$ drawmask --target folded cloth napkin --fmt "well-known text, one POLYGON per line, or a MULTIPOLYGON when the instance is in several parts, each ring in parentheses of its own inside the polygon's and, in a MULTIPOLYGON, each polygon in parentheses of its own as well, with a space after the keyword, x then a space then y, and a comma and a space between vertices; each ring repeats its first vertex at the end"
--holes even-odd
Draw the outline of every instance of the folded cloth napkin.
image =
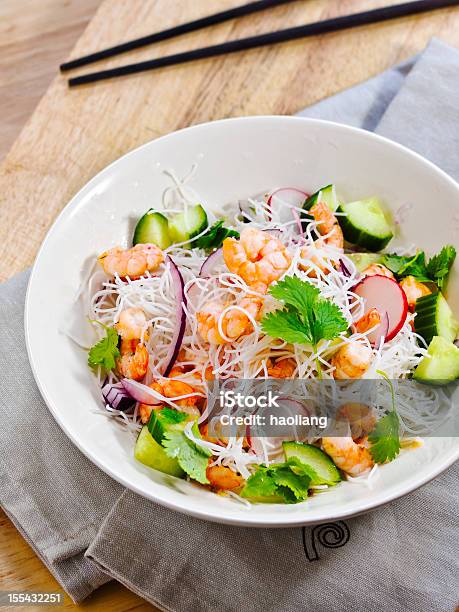
MULTIPOLYGON (((61 432, 46 407, 33 380, 25 350, 23 328, 23 306, 28 273, 23 273, 0 287, 0 373, 1 447, 0 504, 75 602, 81 600, 101 584, 113 577, 161 609, 184 612, 244 609, 249 612, 270 610, 289 611, 309 609, 329 612, 347 610, 452 611, 459 602, 457 552, 459 541, 456 521, 458 469, 454 467, 414 493, 363 516, 309 528, 273 530, 224 526, 208 523, 165 509, 124 489, 90 463, 61 432)), ((422 55, 300 113, 305 116, 329 119, 374 130, 406 145, 430 158, 459 180, 459 52, 434 39, 422 55)))

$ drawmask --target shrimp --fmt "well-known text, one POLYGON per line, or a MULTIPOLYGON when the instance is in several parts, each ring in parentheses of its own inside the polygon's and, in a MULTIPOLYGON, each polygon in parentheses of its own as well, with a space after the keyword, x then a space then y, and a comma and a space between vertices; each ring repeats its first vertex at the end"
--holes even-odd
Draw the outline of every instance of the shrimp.
POLYGON ((230 305, 215 301, 208 302, 197 314, 198 330, 205 341, 214 344, 223 344, 229 341, 233 341, 245 334, 251 332, 253 328, 252 319, 259 320, 263 305, 263 296, 267 291, 270 284, 281 277, 287 270, 291 262, 291 258, 282 242, 267 233, 254 228, 246 228, 242 232, 239 240, 232 238, 225 239, 223 243, 223 257, 229 271, 239 275, 251 289, 261 295, 245 295, 238 304, 238 308, 231 308, 222 316, 223 311, 230 305), (220 320, 223 336, 217 327, 220 320))
POLYGON ((144 344, 139 342, 137 339, 123 339, 122 337, 120 348, 120 356, 117 360, 117 369, 120 375, 137 381, 141 380, 145 375, 147 371, 149 359, 149 354, 144 344))
POLYGON ((362 274, 365 276, 371 276, 378 275, 387 277, 393 279, 395 278, 393 272, 386 267, 382 264, 378 263, 373 263, 363 270, 362 274))
POLYGON ((303 271, 307 272, 307 276, 311 278, 317 278, 317 273, 315 269, 310 269, 310 264, 314 264, 324 275, 328 275, 335 265, 331 263, 327 252, 323 249, 325 243, 323 238, 320 238, 312 244, 305 246, 301 249, 300 254, 303 259, 307 260, 308 264, 299 263, 299 268, 303 271))
POLYGON ((275 378, 292 378, 297 366, 296 361, 290 358, 286 359, 280 359, 276 361, 274 365, 273 365, 271 360, 268 360, 267 368, 267 372, 270 377, 275 378))
POLYGON ((148 335, 145 329, 147 325, 147 319, 145 314, 141 308, 127 308, 120 312, 119 321, 114 325, 121 339, 120 350, 120 356, 117 361, 117 370, 123 376, 137 381, 142 379, 145 375, 147 371, 149 359, 149 354, 144 344, 139 341, 144 333, 144 340, 148 339, 148 335))
POLYGON ((197 314, 198 330, 204 340, 212 344, 224 344, 229 341, 222 337, 218 327, 218 323, 221 318, 221 327, 224 335, 232 341, 251 331, 253 327, 250 318, 243 312, 239 308, 245 310, 254 320, 259 320, 263 304, 262 298, 248 295, 243 298, 239 304, 237 309, 233 308, 229 310, 221 317, 223 312, 227 306, 217 301, 208 302, 197 314))
POLYGON ((348 421, 350 427, 353 440, 358 440, 370 432, 375 426, 377 420, 376 411, 365 404, 354 402, 349 402, 342 405, 337 412, 337 419, 344 419, 348 421))
POLYGON ((279 279, 289 268, 291 261, 291 257, 283 243, 268 233, 255 228, 246 228, 241 233, 240 239, 226 238, 223 243, 223 255, 225 263, 229 271, 239 275, 250 287, 260 293, 266 293, 268 286, 273 282, 279 279))
POLYGON ((222 490, 232 490, 241 487, 244 483, 244 478, 229 468, 221 465, 215 465, 213 466, 208 466, 206 470, 206 475, 210 483, 211 487, 222 490))
POLYGON ((198 330, 203 339, 211 344, 224 344, 225 342, 218 329, 218 322, 226 305, 214 300, 205 304, 201 310, 196 313, 196 316, 198 324, 198 330))
MULTIPOLYGON (((142 309, 135 307, 131 307, 121 311, 118 322, 115 325, 116 330, 121 337, 126 340, 139 340, 147 326, 147 317, 142 309)), ((147 334, 144 332, 144 340, 148 339, 147 334)))
POLYGON ((314 218, 317 223, 317 229, 322 236, 326 236, 323 240, 326 245, 341 249, 343 248, 344 244, 343 234, 341 228, 335 215, 325 202, 317 202, 310 210, 309 212, 314 218))
POLYGON ((412 313, 415 309, 416 301, 421 297, 431 294, 431 290, 424 284, 418 281, 412 276, 407 276, 399 283, 405 294, 407 298, 409 308, 412 313))
POLYGON ((343 380, 348 379, 361 378, 371 365, 373 358, 373 354, 371 348, 366 345, 356 341, 351 341, 342 346, 332 357, 331 362, 335 369, 333 374, 335 379, 343 380))
POLYGON ((204 423, 199 426, 200 433, 202 438, 207 441, 215 444, 222 445, 228 443, 228 438, 223 436, 217 437, 209 435, 209 428, 208 423, 204 423))
POLYGON ((364 333, 374 328, 381 323, 381 316, 379 312, 376 308, 372 308, 354 323, 353 327, 355 331, 360 333, 364 333))
MULTIPOLYGON (((195 393, 196 391, 191 385, 179 380, 174 380, 167 378, 161 378, 152 382, 149 387, 164 397, 172 400, 178 406, 180 411, 185 412, 194 416, 199 416, 200 412, 197 406, 198 402, 201 398, 195 395, 174 401, 175 398, 195 393)), ((139 412, 142 423, 147 423, 152 412, 153 406, 141 403, 139 406, 139 412)), ((166 402, 161 407, 168 405, 166 402)))
MULTIPOLYGON (((311 208, 309 212, 314 218, 317 223, 317 229, 323 237, 316 240, 314 244, 303 247, 301 251, 301 257, 308 260, 320 269, 322 273, 326 275, 330 273, 330 265, 326 265, 329 261, 328 254, 320 252, 324 247, 329 246, 339 249, 343 249, 344 243, 343 234, 336 217, 327 205, 323 202, 319 202, 311 208)), ((317 274, 315 270, 309 270, 308 276, 312 278, 316 278, 317 274)), ((299 268, 304 271, 308 270, 309 266, 300 264, 299 268)))
POLYGON ((107 274, 113 275, 117 274, 121 277, 128 276, 132 278, 140 277, 147 272, 155 271, 164 260, 164 253, 154 244, 148 243, 146 244, 138 244, 129 249, 124 249, 118 246, 111 249, 101 254, 98 258, 98 260, 107 274))
POLYGON ((351 437, 323 437, 322 442, 323 450, 330 456, 338 468, 342 470, 351 476, 359 476, 373 467, 374 463, 369 450, 366 444, 366 439, 360 443, 356 443, 351 437))

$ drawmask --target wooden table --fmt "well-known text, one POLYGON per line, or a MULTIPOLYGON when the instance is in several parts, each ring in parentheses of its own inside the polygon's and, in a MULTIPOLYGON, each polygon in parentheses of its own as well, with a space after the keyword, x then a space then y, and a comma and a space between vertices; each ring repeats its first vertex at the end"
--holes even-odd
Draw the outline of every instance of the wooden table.
MULTIPOLYGON (((44 235, 63 205, 95 174, 113 160, 142 143, 179 128, 204 121, 239 115, 266 114, 290 114, 316 101, 370 77, 422 49, 433 35, 459 47, 459 9, 449 9, 398 21, 242 53, 148 73, 69 91, 63 76, 57 75, 0 167, 0 281, 31 265, 44 235)), ((0 19, 0 41, 5 35, 15 42, 0 63, 0 108, 8 120, 0 135, 9 138, 29 113, 31 101, 57 63, 64 56, 68 42, 94 10, 100 0, 26 0, 2 0, 0 19), (53 19, 44 19, 42 11, 49 11, 53 19)), ((73 49, 73 57, 241 3, 239 0, 105 0, 73 49)), ((347 13, 391 4, 393 0, 300 0, 290 5, 221 25, 202 33, 195 33, 105 63, 109 66, 177 52, 195 47, 347 13)), ((0 575, 4 589, 52 591, 62 590, 3 514, 1 521, 0 575)), ((153 609, 121 586, 113 583, 101 589, 80 607, 97 610, 105 606, 112 610, 153 609)), ((67 597, 65 607, 74 607, 67 597)))

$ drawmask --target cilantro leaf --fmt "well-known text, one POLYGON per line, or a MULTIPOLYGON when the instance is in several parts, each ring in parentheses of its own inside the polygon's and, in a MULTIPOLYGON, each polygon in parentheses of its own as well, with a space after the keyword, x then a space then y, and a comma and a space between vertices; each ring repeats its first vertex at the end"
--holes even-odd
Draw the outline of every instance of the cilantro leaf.
POLYGON ((310 344, 312 341, 309 328, 305 327, 302 321, 296 313, 285 311, 278 311, 265 315, 262 320, 262 328, 263 332, 274 338, 281 338, 287 342, 300 344, 303 343, 310 344))
POLYGON ((400 450, 399 428, 400 422, 395 405, 395 394, 393 385, 385 372, 378 370, 376 372, 385 378, 390 387, 392 402, 392 410, 389 412, 377 422, 375 427, 368 436, 368 440, 371 442, 370 453, 375 463, 382 463, 393 460, 398 454, 400 450))
POLYGON ((413 276, 420 282, 435 282, 441 290, 444 285, 456 257, 456 249, 451 245, 446 245, 438 254, 433 256, 427 263, 424 251, 419 251, 413 256, 401 256, 394 254, 385 255, 381 262, 394 273, 398 279, 408 276, 413 276))
POLYGON ((308 490, 310 482, 310 478, 303 474, 298 474, 293 471, 288 463, 284 464, 280 464, 278 467, 271 469, 271 476, 275 484, 279 487, 285 487, 291 490, 296 500, 301 501, 308 497, 308 490))
POLYGON ((338 307, 330 301, 325 299, 322 299, 317 302, 313 311, 313 323, 312 321, 313 337, 317 344, 321 339, 326 340, 332 340, 340 333, 346 330, 348 326, 348 324, 344 316, 338 307))
POLYGON ((161 422, 164 428, 168 425, 173 425, 181 423, 189 419, 189 415, 182 411, 172 408, 166 406, 161 409, 160 416, 161 422))
POLYGON ((439 254, 432 257, 428 262, 427 269, 428 276, 437 283, 438 287, 441 289, 445 282, 456 257, 456 250, 453 245, 448 245, 443 247, 439 254))
MULTIPOLYGON (((209 484, 206 473, 209 457, 211 453, 209 450, 196 444, 186 436, 183 431, 175 430, 166 430, 162 442, 166 454, 171 458, 176 458, 181 468, 193 479, 203 484, 209 484)), ((196 436, 197 423, 193 425, 193 432, 196 436)))
POLYGON ((259 466, 256 471, 248 479, 241 493, 242 497, 263 501, 267 500, 278 501, 284 501, 282 495, 278 493, 278 488, 276 484, 265 466, 259 466))
POLYGON ((267 315, 262 319, 262 330, 272 337, 281 338, 288 342, 297 343, 305 343, 312 344, 314 348, 322 339, 331 340, 347 329, 348 324, 339 307, 327 299, 320 297, 320 290, 307 282, 295 277, 288 276, 270 287, 270 295, 281 301, 287 306, 283 309, 267 315))
POLYGON ((287 275, 284 279, 271 286, 269 293, 276 299, 283 302, 288 305, 292 306, 299 311, 309 313, 312 308, 319 297, 320 293, 319 289, 311 284, 301 280, 297 277, 287 275))
POLYGON ((228 237, 232 237, 239 238, 240 234, 237 231, 223 227, 224 221, 220 220, 215 223, 210 227, 209 227, 207 232, 195 241, 195 245, 196 247, 208 250, 215 249, 221 247, 224 240, 228 237))
POLYGON ((371 433, 369 434, 368 439, 371 443, 370 452, 375 463, 384 463, 393 460, 398 454, 400 450, 399 429, 399 418, 396 411, 392 410, 379 420, 371 433))
POLYGON ((419 282, 428 282, 430 279, 427 273, 425 258, 425 254, 423 251, 419 251, 413 256, 401 256, 394 254, 384 255, 382 263, 394 273, 397 277, 401 278, 407 276, 414 276, 419 282))
POLYGON ((241 497, 251 498, 257 501, 272 502, 296 503, 307 499, 308 495, 308 491, 311 480, 310 476, 306 473, 308 468, 295 458, 291 458, 287 462, 278 464, 273 464, 269 466, 259 465, 256 470, 248 479, 241 493, 241 497))
POLYGON ((101 365, 105 370, 109 371, 115 368, 116 363, 116 359, 120 356, 120 352, 118 348, 119 337, 115 328, 111 327, 106 327, 106 336, 94 345, 90 350, 88 354, 88 365, 93 368, 101 365))

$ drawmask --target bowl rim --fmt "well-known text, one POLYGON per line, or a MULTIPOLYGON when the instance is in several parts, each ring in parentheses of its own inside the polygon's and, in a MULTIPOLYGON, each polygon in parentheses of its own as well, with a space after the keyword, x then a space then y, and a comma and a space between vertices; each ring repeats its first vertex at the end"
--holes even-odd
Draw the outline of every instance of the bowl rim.
POLYGON ((59 228, 60 223, 78 203, 85 192, 90 190, 100 179, 101 175, 111 170, 123 160, 156 142, 187 132, 209 127, 216 128, 221 125, 231 123, 272 122, 280 124, 295 123, 329 126, 358 137, 380 142, 411 157, 432 170, 457 191, 459 198, 459 184, 444 171, 432 162, 405 146, 378 134, 361 128, 326 120, 304 117, 280 115, 254 115, 256 116, 235 117, 200 123, 174 131, 146 142, 121 156, 100 170, 75 193, 56 217, 48 231, 37 253, 29 279, 25 298, 24 321, 25 339, 28 357, 34 378, 47 407, 60 427, 71 441, 90 461, 116 481, 143 497, 172 510, 197 518, 216 523, 248 527, 264 527, 272 528, 297 527, 345 519, 360 515, 408 494, 432 480, 459 459, 459 443, 438 464, 435 469, 428 470, 420 480, 386 495, 381 494, 382 499, 371 500, 347 511, 341 512, 335 508, 330 508, 329 512, 324 511, 320 519, 309 520, 306 512, 303 518, 284 516, 258 518, 248 513, 246 517, 232 516, 228 513, 216 516, 214 512, 203 509, 194 509, 170 500, 165 496, 149 494, 131 482, 121 474, 113 472, 109 465, 93 457, 91 453, 72 431, 62 421, 49 396, 46 387, 40 379, 39 366, 34 357, 30 339, 31 318, 30 303, 39 261, 51 238, 59 228))

